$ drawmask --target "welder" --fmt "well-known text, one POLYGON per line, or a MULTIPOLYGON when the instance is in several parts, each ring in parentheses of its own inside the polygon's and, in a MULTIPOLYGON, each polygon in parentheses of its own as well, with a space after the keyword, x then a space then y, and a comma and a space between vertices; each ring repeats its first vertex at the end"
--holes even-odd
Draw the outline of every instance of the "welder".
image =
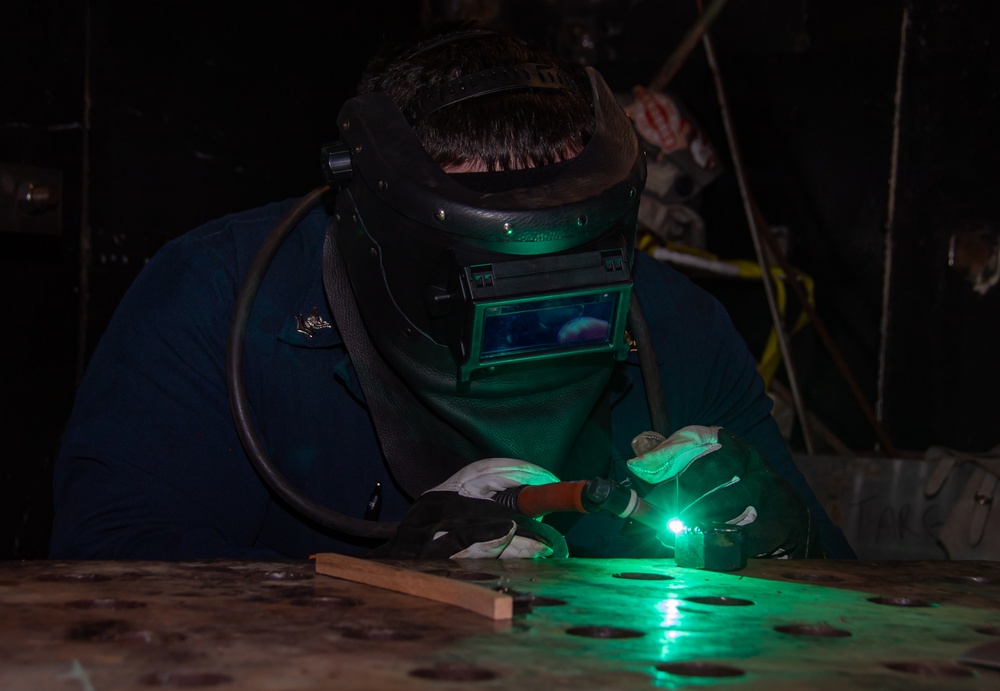
POLYGON ((392 557, 662 556, 670 552, 656 530, 609 511, 544 511, 531 516, 496 497, 509 488, 600 478, 682 517, 740 526, 754 557, 850 556, 850 549, 791 462, 754 363, 720 303, 673 270, 635 251, 636 216, 645 176, 644 156, 630 122, 597 72, 572 65, 503 32, 465 27, 376 57, 337 119, 338 140, 321 151, 330 190, 212 221, 164 246, 127 292, 89 364, 56 465, 53 558, 153 558, 298 557, 324 551, 392 557))

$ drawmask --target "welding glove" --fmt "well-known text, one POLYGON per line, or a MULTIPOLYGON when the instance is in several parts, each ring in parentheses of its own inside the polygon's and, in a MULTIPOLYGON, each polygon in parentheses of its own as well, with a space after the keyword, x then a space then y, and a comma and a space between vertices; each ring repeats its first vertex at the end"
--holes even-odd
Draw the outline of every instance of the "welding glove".
POLYGON ((652 486, 645 499, 688 525, 712 522, 741 526, 749 557, 799 558, 819 555, 818 543, 810 514, 803 501, 789 485, 769 468, 765 460, 749 443, 720 427, 687 426, 667 437, 650 432, 639 435, 632 443, 637 456, 627 462, 631 474, 652 486))
POLYGON ((558 478, 543 468, 518 459, 490 458, 472 463, 441 484, 422 494, 409 509, 394 537, 371 554, 375 557, 405 559, 412 558, 429 559, 566 557, 568 552, 565 540, 557 530, 492 500, 493 496, 504 489, 525 484, 534 485, 558 482, 558 478))

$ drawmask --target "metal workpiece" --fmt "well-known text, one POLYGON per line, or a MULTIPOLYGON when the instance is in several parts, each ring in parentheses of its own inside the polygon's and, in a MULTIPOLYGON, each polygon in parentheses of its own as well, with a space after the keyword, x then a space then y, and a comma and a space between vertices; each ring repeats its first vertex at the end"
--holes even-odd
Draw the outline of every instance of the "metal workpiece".
POLYGON ((562 688, 640 689, 725 686, 733 691, 870 688, 906 691, 998 688, 997 651, 1000 645, 1000 565, 993 562, 840 562, 825 560, 750 560, 745 570, 732 574, 676 567, 674 560, 559 559, 380 562, 420 574, 414 583, 426 583, 428 577, 505 593, 513 598, 513 617, 499 621, 425 597, 320 574, 311 561, 107 562, 8 562, 0 565, 0 689, 98 689, 163 687, 386 689, 391 688, 495 689, 562 688))
POLYGON ((675 539, 675 559, 678 566, 688 568, 703 569, 713 571, 735 571, 745 568, 747 564, 747 550, 742 531, 738 526, 725 524, 709 524, 684 527, 678 532, 675 539))

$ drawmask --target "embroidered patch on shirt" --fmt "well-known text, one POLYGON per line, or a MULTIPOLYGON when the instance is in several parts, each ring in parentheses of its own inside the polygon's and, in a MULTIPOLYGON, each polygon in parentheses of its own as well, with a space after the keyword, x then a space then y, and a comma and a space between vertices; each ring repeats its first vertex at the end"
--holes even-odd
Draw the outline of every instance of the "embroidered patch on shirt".
POLYGON ((320 316, 319 316, 317 307, 313 307, 309 313, 305 318, 300 314, 295 315, 296 329, 298 332, 311 338, 315 335, 315 331, 321 329, 332 328, 332 325, 320 316))

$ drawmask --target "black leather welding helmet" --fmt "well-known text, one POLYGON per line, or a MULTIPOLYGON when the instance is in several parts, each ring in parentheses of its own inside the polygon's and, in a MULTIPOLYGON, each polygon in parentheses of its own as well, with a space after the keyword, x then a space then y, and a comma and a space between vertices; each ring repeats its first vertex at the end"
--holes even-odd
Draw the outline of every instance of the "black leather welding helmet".
MULTIPOLYGON (((433 354, 432 344, 449 349, 458 387, 510 364, 601 352, 610 360, 626 358, 625 324, 632 284, 632 262, 638 205, 645 178, 645 162, 631 124, 597 71, 586 69, 595 123, 593 134, 580 153, 571 159, 526 171, 461 174, 446 173, 424 150, 408 120, 385 93, 369 93, 349 100, 339 114, 340 142, 323 150, 330 182, 343 185, 337 198, 335 241, 345 262, 359 310, 375 344, 392 342, 433 354)), ((569 88, 567 74, 551 66, 522 65, 469 75, 446 83, 423 103, 424 111, 481 94, 511 89, 569 88)))

